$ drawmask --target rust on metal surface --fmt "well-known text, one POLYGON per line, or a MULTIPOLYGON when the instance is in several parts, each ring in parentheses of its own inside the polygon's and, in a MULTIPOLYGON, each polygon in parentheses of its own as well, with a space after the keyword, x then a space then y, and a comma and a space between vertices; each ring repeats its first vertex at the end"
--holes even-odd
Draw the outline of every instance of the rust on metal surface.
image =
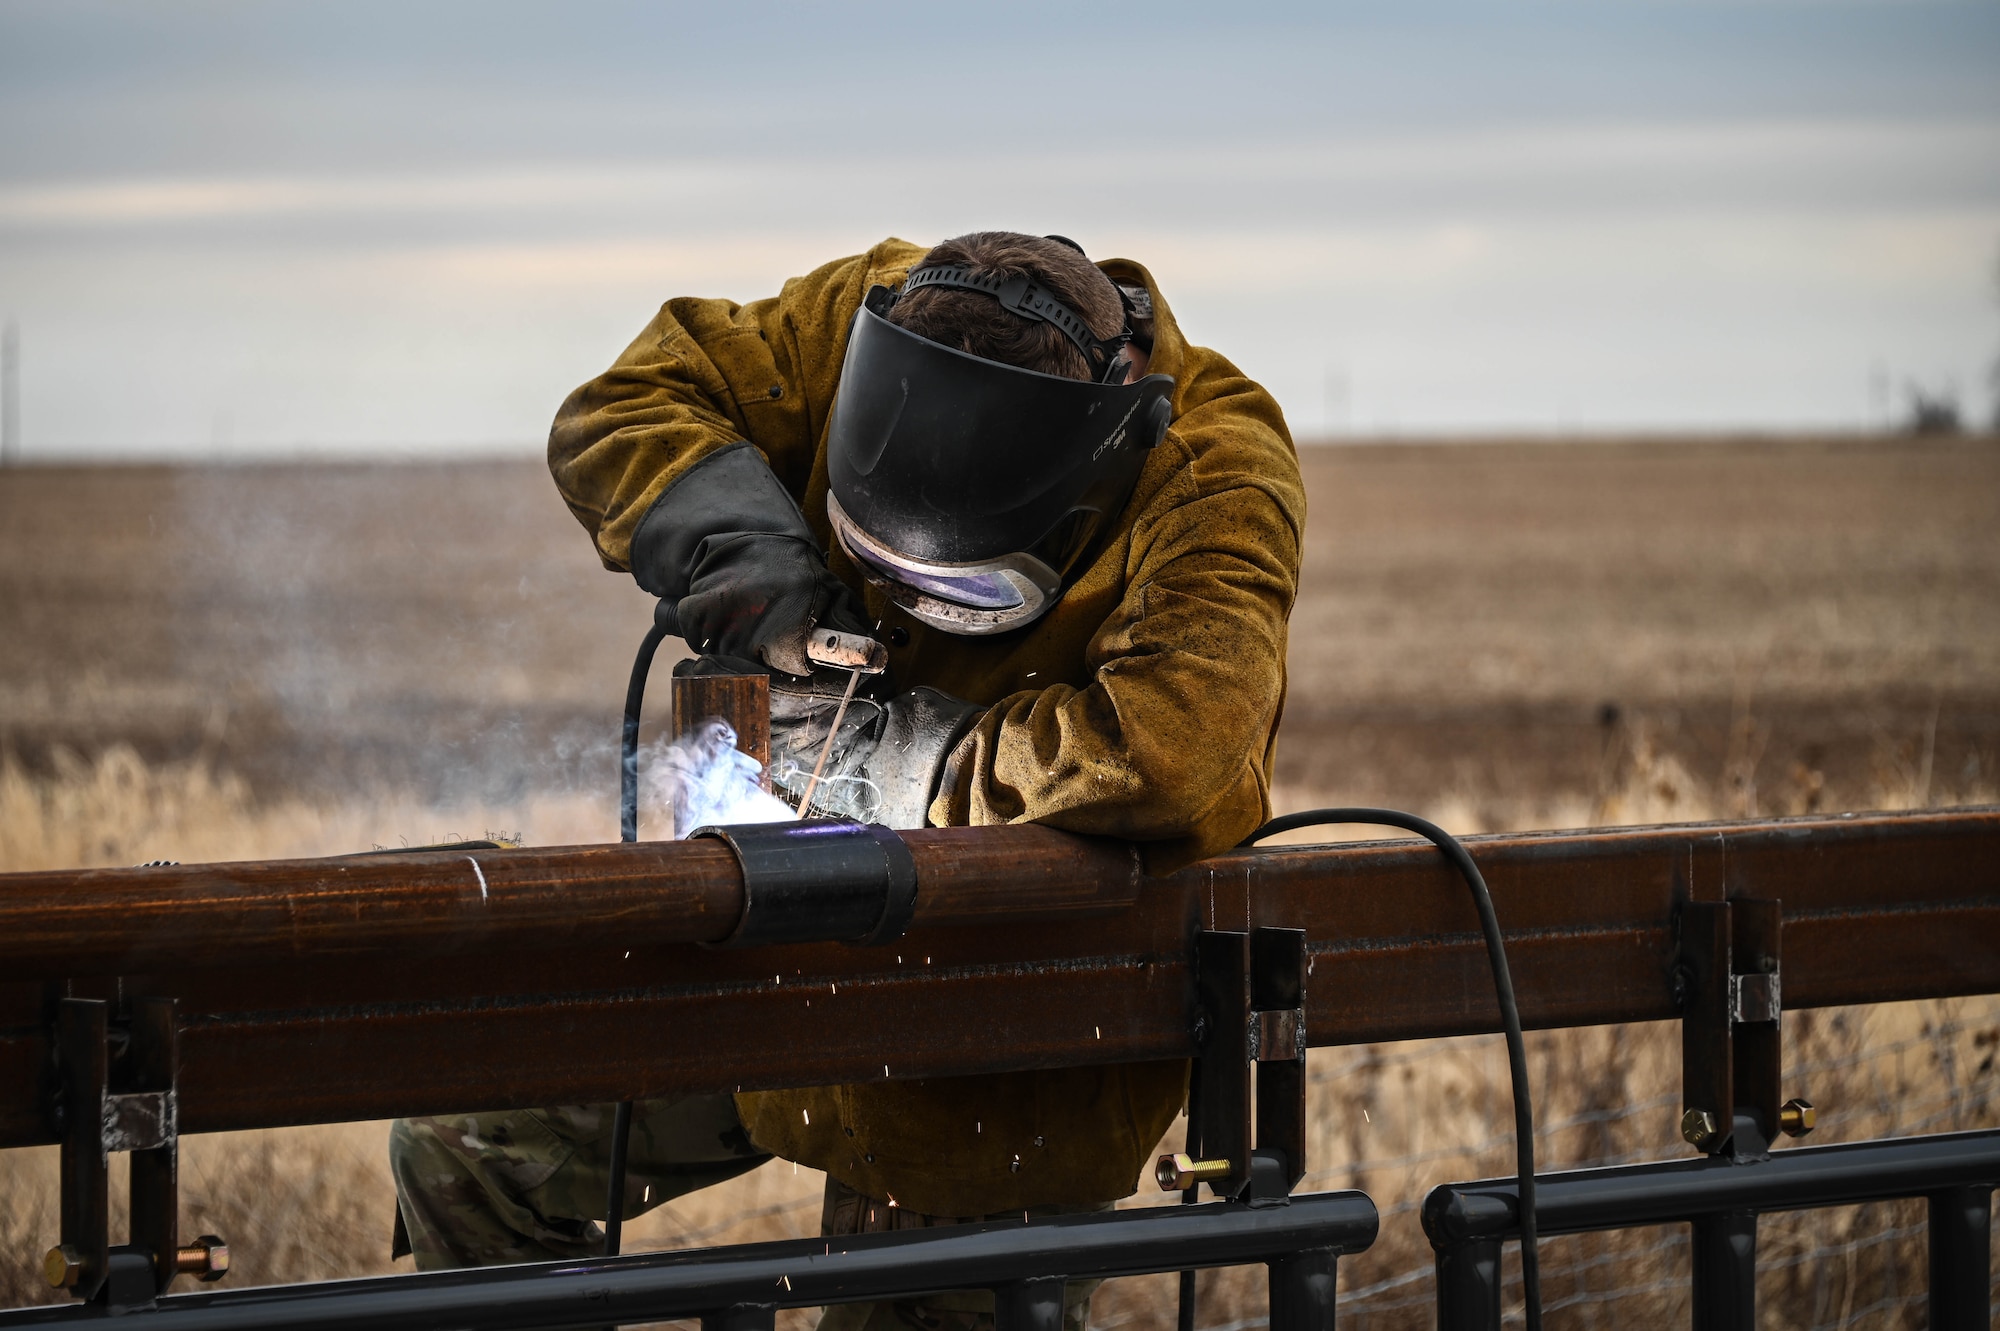
MULTIPOLYGON (((314 859, 0 875, 0 977, 41 979, 368 957, 405 958, 717 941, 729 934, 742 910, 740 863, 718 840, 696 840, 507 850, 441 850, 314 859)), ((935 829, 907 834, 921 883, 915 923, 948 926, 1123 909, 1135 899, 1140 879, 1130 847, 1024 826, 986 829, 935 829)))
MULTIPOLYGON (((888 946, 800 945, 726 952, 697 945, 726 931, 741 904, 736 862, 719 842, 480 852, 486 895, 457 854, 0 876, 0 1146, 53 1141, 45 1114, 50 1019, 56 997, 173 996, 182 1012, 180 1118, 184 1132, 642 1097, 678 1092, 950 1075, 1188 1056, 1191 940, 1200 927, 1305 929, 1311 966, 1304 1025, 1314 1046, 1490 1031, 1499 1026, 1475 915, 1463 884, 1427 843, 1385 842, 1232 852, 1162 879, 1141 879, 1129 847, 1025 826, 906 833, 922 881, 912 933, 888 946)), ((1675 1017, 1673 918, 1686 901, 1777 897, 1783 904, 1783 1005, 1795 1008, 2000 991, 2000 809, 1469 838, 1493 892, 1526 1024, 1540 1028, 1675 1017)))
POLYGON ((408 958, 524 947, 555 949, 630 938, 650 943, 711 941, 726 934, 740 911, 741 873, 725 846, 707 843, 639 843, 542 849, 434 851, 318 859, 9 874, 0 888, 0 976, 58 978, 204 966, 236 966, 374 956, 408 958))

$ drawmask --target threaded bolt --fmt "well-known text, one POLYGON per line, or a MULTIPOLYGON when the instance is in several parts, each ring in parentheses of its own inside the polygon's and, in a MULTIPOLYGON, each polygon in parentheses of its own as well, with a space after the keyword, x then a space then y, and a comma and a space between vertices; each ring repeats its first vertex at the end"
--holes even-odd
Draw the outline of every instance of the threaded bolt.
POLYGON ((1231 1172, 1231 1162, 1226 1159, 1197 1160, 1184 1152, 1161 1156, 1156 1164, 1155 1177, 1162 1191, 1179 1191, 1201 1182, 1213 1182, 1228 1178, 1231 1172))
POLYGON ((201 1235, 191 1244, 180 1247, 176 1254, 175 1268, 177 1273, 193 1275, 203 1282, 213 1282, 221 1279, 229 1272, 231 1260, 229 1247, 223 1239, 215 1235, 201 1235))

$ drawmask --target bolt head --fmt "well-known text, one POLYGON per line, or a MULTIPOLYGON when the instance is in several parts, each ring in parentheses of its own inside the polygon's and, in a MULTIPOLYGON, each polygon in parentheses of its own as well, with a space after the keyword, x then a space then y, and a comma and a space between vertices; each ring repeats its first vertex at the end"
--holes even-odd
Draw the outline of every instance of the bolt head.
POLYGON ((50 1287, 59 1289, 72 1287, 80 1280, 82 1263, 80 1254, 73 1245, 60 1245, 50 1248, 44 1257, 43 1272, 50 1287))
POLYGON ((1680 1131, 1686 1141, 1697 1148, 1706 1150, 1720 1139, 1720 1126, 1714 1114, 1706 1109, 1690 1108, 1683 1115, 1680 1122, 1680 1131))
POLYGON ((1800 1098, 1794 1098, 1785 1102, 1780 1111, 1780 1129, 1785 1135, 1797 1138, 1809 1134, 1816 1127, 1816 1110, 1812 1103, 1800 1098))

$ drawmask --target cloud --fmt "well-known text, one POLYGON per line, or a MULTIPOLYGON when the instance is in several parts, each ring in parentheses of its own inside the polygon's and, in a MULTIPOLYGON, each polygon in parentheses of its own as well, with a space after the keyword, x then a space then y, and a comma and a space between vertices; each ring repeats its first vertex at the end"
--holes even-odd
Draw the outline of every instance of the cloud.
POLYGON ((1270 384, 1301 429, 1861 423, 1870 366, 1973 384, 1996 339, 1987 293, 2000 216, 2000 9, 1960 5, 1440 5, 1383 10, 1283 6, 1229 22, 1174 4, 1136 25, 1065 8, 986 25, 977 44, 940 56, 916 40, 928 19, 913 5, 478 9, 303 5, 245 12, 167 5, 141 12, 22 2, 0 10, 0 114, 31 131, 0 143, 0 310, 22 323, 25 443, 34 452, 535 446, 562 395, 611 359, 666 296, 765 296, 791 275, 894 234, 921 241, 989 225, 1062 233, 1153 267, 1185 327, 1270 384))

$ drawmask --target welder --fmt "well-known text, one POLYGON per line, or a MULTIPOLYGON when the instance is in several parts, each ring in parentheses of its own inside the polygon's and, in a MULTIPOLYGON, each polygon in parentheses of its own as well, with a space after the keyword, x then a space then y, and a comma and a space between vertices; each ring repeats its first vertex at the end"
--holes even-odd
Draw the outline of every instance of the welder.
MULTIPOLYGON (((671 299, 610 369, 570 395, 553 424, 548 454, 556 483, 608 568, 630 571, 698 656, 680 670, 770 672, 775 779, 798 799, 822 753, 829 759, 811 811, 909 827, 1031 822, 1139 843, 1149 871, 1166 872, 1231 846, 1266 819, 1305 512, 1297 458, 1278 404, 1222 356, 1187 342, 1149 272, 1125 259, 1094 264, 1068 239, 982 231, 924 249, 896 239, 823 267, 746 306, 719 299, 671 299), (820 627, 877 638, 889 660, 831 730, 849 675, 811 661, 808 634, 820 627)), ((778 1155, 827 1173, 823 1227, 832 1234, 1108 1207, 1130 1193, 1186 1097, 1188 1067, 1176 1061, 678 1099, 638 1105, 626 1194, 629 1215, 778 1155)), ((392 1139, 402 1213, 421 1268, 581 1256, 597 1251, 611 1111, 599 1106, 403 1121, 392 1139)), ((828 1329, 990 1325, 991 1296, 969 1294, 828 1310, 828 1329)), ((1089 1287, 1075 1286, 1065 1321, 1082 1327, 1089 1287)))

